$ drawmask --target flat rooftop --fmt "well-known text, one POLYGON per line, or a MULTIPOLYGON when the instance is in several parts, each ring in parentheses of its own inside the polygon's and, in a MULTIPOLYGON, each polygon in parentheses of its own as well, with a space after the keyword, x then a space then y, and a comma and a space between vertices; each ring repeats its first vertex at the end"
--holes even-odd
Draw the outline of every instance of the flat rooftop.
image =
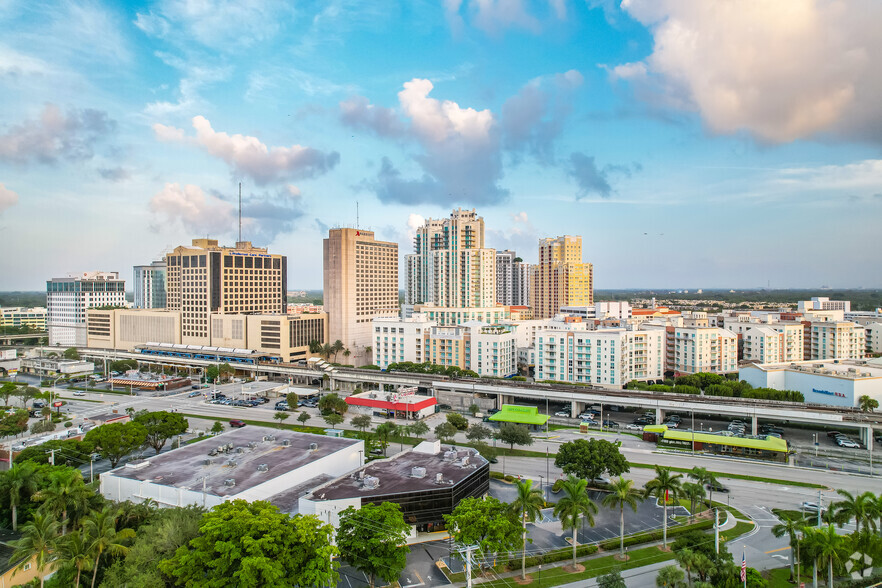
MULTIPOLYGON (((338 478, 314 490, 309 498, 313 500, 332 500, 356 497, 366 498, 414 492, 421 492, 450 487, 459 483, 489 462, 475 450, 469 448, 435 453, 426 453, 416 450, 408 450, 386 459, 373 461, 352 473, 338 478), (376 488, 364 483, 363 478, 373 477, 378 480, 376 488), (414 468, 424 468, 423 477, 414 477, 414 468), (437 474, 441 474, 441 482, 437 482, 437 474), (463 466, 463 458, 467 458, 467 463, 463 466)), ((431 445, 430 441, 420 445, 431 445)))
POLYGON ((785 362, 749 365, 741 366, 746 368, 753 367, 766 371, 788 370, 811 374, 834 377, 840 377, 852 379, 882 378, 882 366, 865 360, 811 360, 796 362, 785 362))
POLYGON ((114 469, 109 475, 202 492, 204 477, 206 493, 218 496, 233 496, 274 478, 361 442, 355 439, 339 438, 249 425, 160 455, 114 469), (225 480, 235 478, 235 486, 225 486, 225 480), (224 446, 224 451, 211 456, 210 452, 224 446), (317 449, 312 452, 309 448, 311 443, 317 443, 317 449), (258 465, 266 464, 266 471, 259 470, 258 465))

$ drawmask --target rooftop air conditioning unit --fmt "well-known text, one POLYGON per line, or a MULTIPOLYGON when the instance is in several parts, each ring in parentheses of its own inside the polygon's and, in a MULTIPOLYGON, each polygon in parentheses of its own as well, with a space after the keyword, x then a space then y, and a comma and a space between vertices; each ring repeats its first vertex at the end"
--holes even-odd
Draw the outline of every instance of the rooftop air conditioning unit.
POLYGON ((263 472, 267 472, 268 470, 268 465, 266 464, 258 464, 257 469, 258 471, 263 472))
POLYGON ((290 440, 286 439, 285 438, 282 442, 282 446, 290 446, 290 440))
POLYGON ((241 447, 236 447, 236 453, 244 453, 245 449, 246 448, 239 446, 241 447))
POLYGON ((312 451, 316 451, 318 448, 318 444, 314 442, 313 442, 309 444, 309 450, 312 451))
POLYGON ((447 461, 451 461, 455 460, 457 456, 457 452, 455 450, 445 451, 443 458, 447 461))
POLYGON ((231 443, 230 443, 226 445, 228 451, 232 451, 234 449, 234 445, 231 443))
POLYGON ((203 461, 203 465, 208 466, 212 465, 214 460, 213 460, 209 458, 203 461))
POLYGON ((252 449, 253 449, 259 444, 257 443, 258 442, 252 441, 248 443, 248 447, 252 449))
POLYGON ((379 478, 372 476, 365 476, 363 483, 363 487, 366 489, 378 489, 380 481, 379 478))
POLYGON ((435 478, 435 482, 439 484, 442 483, 443 483, 443 474, 439 472, 440 473, 436 473, 435 478))
POLYGON ((426 474, 426 468, 424 467, 416 466, 412 468, 411 477, 416 478, 424 478, 426 474))
POLYGON ((236 467, 237 465, 237 464, 236 460, 232 459, 228 459, 230 460, 227 460, 226 465, 230 467, 236 467))
POLYGON ((461 460, 461 464, 464 468, 465 467, 469 465, 469 458, 468 456, 464 456, 461 460))
POLYGON ((225 479, 224 484, 225 486, 230 487, 234 487, 236 484, 235 479, 231 478, 229 479, 225 479))

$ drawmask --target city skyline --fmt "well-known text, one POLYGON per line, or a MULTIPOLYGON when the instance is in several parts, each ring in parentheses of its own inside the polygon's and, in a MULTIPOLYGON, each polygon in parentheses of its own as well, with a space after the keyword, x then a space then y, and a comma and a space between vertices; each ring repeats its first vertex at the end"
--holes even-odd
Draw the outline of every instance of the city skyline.
POLYGON ((134 266, 152 263, 180 244, 207 237, 232 246, 238 238, 237 183, 243 182, 243 239, 289 258, 288 287, 319 289, 322 283, 322 242, 331 227, 357 225, 399 245, 399 259, 413 252, 412 234, 428 218, 446 218, 454 208, 475 209, 486 222, 486 248, 513 249, 527 262, 536 263, 539 239, 579 234, 585 262, 594 263, 595 289, 881 287, 882 263, 871 245, 882 213, 882 84, 874 74, 882 49, 874 27, 882 17, 882 6, 874 3, 781 2, 713 5, 668 1, 426 1, 386 7, 365 1, 289 4, 269 0, 242 7, 233 2, 10 2, 0 3, 0 23, 8 33, 0 44, 0 228, 13 251, 0 264, 6 290, 42 290, 51 278, 84 271, 116 271, 130 283, 134 266))

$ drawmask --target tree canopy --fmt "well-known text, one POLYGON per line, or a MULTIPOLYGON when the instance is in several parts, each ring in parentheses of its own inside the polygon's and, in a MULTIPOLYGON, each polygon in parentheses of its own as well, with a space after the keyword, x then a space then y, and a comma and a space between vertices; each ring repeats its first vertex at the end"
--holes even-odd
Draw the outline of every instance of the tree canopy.
POLYGON ((180 585, 218 588, 232 585, 291 587, 337 585, 339 563, 331 560, 339 551, 331 543, 333 528, 311 515, 288 516, 266 501, 236 500, 220 504, 203 516, 198 535, 176 551, 174 557, 159 563, 159 570, 175 579, 180 585))
POLYGON ((564 473, 574 475, 579 478, 591 480, 607 473, 613 476, 618 476, 630 470, 630 466, 620 451, 617 445, 606 440, 592 439, 580 439, 562 444, 555 459, 555 465, 562 469, 564 473))
POLYGON ((450 515, 444 515, 446 525, 454 542, 461 545, 477 545, 485 554, 510 552, 521 545, 521 524, 517 518, 517 513, 506 504, 489 495, 485 500, 470 497, 459 502, 450 515))
POLYGON ((533 439, 529 432, 527 426, 515 423, 503 423, 500 428, 499 432, 497 433, 496 438, 505 443, 509 443, 511 450, 515 444, 527 446, 532 445, 533 439))
POLYGON ((134 421, 122 424, 116 423, 99 426, 87 432, 84 441, 91 443, 102 458, 110 460, 111 466, 115 468, 121 459, 143 445, 147 439, 147 431, 143 425, 134 421))
POLYGON ((369 576, 371 587, 375 585, 375 577, 379 577, 387 583, 395 582, 406 564, 406 557, 410 550, 405 544, 410 528, 405 522, 398 503, 384 502, 379 505, 365 504, 359 510, 349 507, 341 513, 339 527, 336 538, 342 557, 353 566, 369 576))
POLYGON ((189 426, 188 420, 179 414, 165 411, 157 411, 140 414, 135 417, 134 421, 142 425, 146 431, 146 443, 154 449, 157 454, 159 453, 168 439, 186 432, 189 426))

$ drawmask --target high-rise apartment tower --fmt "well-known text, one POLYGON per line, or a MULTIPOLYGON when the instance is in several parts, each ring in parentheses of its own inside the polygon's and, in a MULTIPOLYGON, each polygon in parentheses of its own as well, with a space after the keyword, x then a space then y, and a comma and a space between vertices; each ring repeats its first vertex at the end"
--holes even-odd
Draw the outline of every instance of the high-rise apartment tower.
POLYGON ((593 265, 582 261, 582 242, 580 236, 561 236, 563 237, 541 239, 539 245, 539 262, 533 271, 530 296, 535 318, 539 319, 553 317, 564 306, 586 306, 593 305, 593 265))
POLYGON ((149 265, 134 266, 133 274, 134 280, 133 284, 134 290, 134 308, 161 309, 166 308, 166 261, 155 261, 149 265))
POLYGON ((508 250, 496 252, 496 302, 508 306, 529 306, 530 302, 529 296, 530 282, 533 266, 524 262, 514 251, 508 250))
POLYGON ((107 306, 126 306, 125 281, 119 278, 118 272, 99 272, 95 271, 47 281, 47 324, 50 346, 87 346, 86 320, 86 309, 107 306))

